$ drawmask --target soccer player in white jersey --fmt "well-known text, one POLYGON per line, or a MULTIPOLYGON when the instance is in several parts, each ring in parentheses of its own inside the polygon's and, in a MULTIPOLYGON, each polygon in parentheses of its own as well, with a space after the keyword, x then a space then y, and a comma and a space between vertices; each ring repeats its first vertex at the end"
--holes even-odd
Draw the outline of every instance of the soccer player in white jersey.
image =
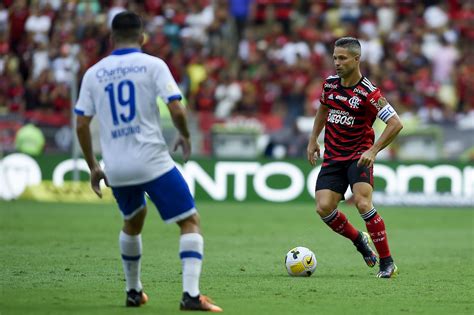
POLYGON ((127 10, 117 15, 112 21, 112 38, 115 50, 88 70, 84 75, 78 101, 75 106, 77 117, 77 133, 80 144, 91 173, 91 185, 97 196, 102 197, 99 182, 103 179, 111 187, 124 219, 124 224, 119 236, 119 241, 126 282, 126 306, 139 306, 147 302, 148 298, 143 289, 140 277, 140 269, 142 249, 141 233, 147 211, 145 197, 145 191, 156 206, 163 220, 168 223, 176 222, 180 228, 179 253, 182 263, 183 296, 180 305, 180 310, 191 310, 219 312, 223 309, 213 304, 210 299, 200 294, 199 283, 203 253, 203 238, 200 233, 199 217, 188 187, 169 154, 159 123, 160 114, 156 104, 156 99, 159 95, 168 105, 173 122, 180 134, 174 149, 182 146, 184 161, 188 160, 191 150, 189 135, 184 108, 181 103, 181 93, 165 62, 158 58, 142 53, 140 47, 143 40, 143 28, 140 16, 127 10), (92 151, 90 128, 90 123, 93 116, 97 116, 100 126, 100 139, 105 167, 103 172, 92 151))

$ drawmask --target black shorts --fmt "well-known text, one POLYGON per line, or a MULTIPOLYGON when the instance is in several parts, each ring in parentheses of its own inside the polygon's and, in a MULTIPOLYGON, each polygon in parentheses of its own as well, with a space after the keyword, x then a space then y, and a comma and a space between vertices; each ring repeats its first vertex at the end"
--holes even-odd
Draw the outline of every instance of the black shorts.
POLYGON ((353 185, 358 182, 365 182, 373 186, 373 167, 369 168, 365 166, 358 167, 357 164, 358 160, 352 160, 348 161, 339 161, 326 166, 322 166, 317 179, 316 186, 316 191, 326 189, 339 193, 344 196, 349 184, 352 190, 353 185))

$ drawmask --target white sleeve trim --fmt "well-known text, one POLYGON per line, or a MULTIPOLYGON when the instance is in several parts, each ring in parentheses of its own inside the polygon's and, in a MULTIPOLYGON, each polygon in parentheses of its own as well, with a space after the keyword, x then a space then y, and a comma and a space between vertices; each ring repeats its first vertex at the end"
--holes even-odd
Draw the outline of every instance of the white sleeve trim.
POLYGON ((378 112, 377 117, 379 118, 386 123, 390 118, 396 114, 396 112, 394 108, 389 104, 388 104, 385 106, 378 112))

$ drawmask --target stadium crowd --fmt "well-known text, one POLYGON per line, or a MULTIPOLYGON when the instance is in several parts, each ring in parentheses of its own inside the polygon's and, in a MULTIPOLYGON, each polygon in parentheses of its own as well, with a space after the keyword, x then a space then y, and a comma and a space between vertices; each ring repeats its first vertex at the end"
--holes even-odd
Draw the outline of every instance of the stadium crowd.
POLYGON ((284 126, 291 130, 297 117, 314 115, 318 108, 322 81, 333 72, 332 47, 335 39, 346 35, 360 38, 363 54, 362 72, 381 88, 386 97, 402 115, 415 117, 425 122, 462 123, 467 118, 474 119, 473 71, 474 57, 468 45, 474 38, 474 29, 468 26, 474 15, 473 1, 450 0, 446 1, 344 0, 313 1, 308 0, 80 0, 3 0, 0 4, 0 117, 19 117, 22 123, 31 121, 41 125, 61 126, 70 124, 71 87, 77 85, 86 69, 111 52, 109 37, 111 19, 119 12, 128 8, 143 16, 147 36, 143 50, 166 61, 186 97, 189 108, 203 121, 201 127, 207 130, 215 122, 239 115, 259 118, 270 131, 284 126))

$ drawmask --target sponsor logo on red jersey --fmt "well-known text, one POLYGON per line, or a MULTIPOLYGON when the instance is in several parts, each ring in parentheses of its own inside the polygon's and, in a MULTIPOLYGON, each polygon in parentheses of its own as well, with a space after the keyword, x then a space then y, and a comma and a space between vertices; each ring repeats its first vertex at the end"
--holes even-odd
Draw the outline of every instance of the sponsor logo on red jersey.
POLYGON ((354 124, 354 120, 355 118, 348 113, 348 112, 340 110, 330 109, 329 112, 328 116, 327 121, 331 123, 342 125, 352 126, 354 124))
POLYGON ((356 87, 356 88, 353 89, 353 92, 361 95, 365 97, 369 96, 368 95, 368 92, 365 91, 356 87))
POLYGON ((343 102, 347 101, 347 97, 341 95, 337 95, 336 98, 338 100, 345 101, 343 102))
POLYGON ((337 89, 338 87, 338 85, 337 84, 329 83, 325 83, 324 86, 324 88, 337 89))

